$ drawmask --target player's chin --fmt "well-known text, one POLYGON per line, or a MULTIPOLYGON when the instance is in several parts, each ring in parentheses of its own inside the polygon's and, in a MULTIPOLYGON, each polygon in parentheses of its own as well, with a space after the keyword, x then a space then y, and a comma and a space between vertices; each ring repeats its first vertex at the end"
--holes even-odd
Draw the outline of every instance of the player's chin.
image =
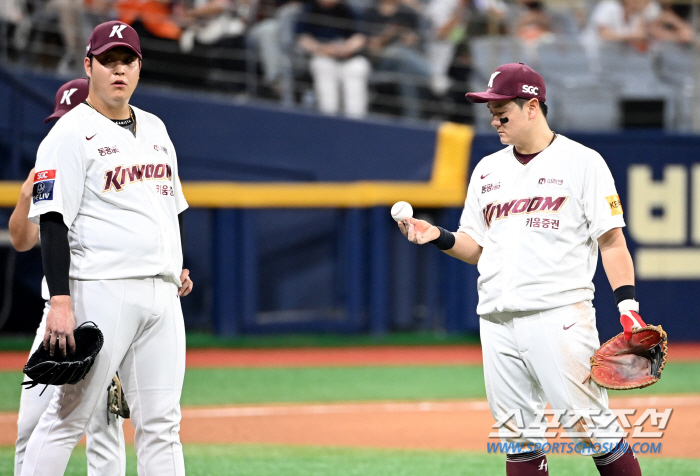
POLYGON ((125 90, 121 89, 117 89, 115 88, 111 92, 110 97, 113 99, 123 99, 129 96, 125 90))
POLYGON ((134 89, 135 88, 127 87, 113 87, 111 93, 112 97, 121 99, 130 98, 133 93, 134 89))

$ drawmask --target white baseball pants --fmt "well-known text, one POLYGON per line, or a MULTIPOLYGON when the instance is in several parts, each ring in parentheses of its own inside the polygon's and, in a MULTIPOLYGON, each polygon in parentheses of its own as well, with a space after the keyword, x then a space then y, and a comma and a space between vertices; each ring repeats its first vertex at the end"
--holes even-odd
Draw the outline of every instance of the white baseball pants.
POLYGON ((623 431, 608 407, 607 391, 590 380, 583 384, 590 370, 590 358, 600 345, 596 326, 595 311, 590 301, 544 311, 499 313, 480 316, 480 327, 486 391, 491 411, 497 421, 508 417, 509 412, 515 416, 499 428, 502 443, 526 443, 544 445, 547 441, 544 436, 545 431, 562 433, 563 428, 537 428, 546 404, 550 404, 552 410, 562 412, 559 420, 563 426, 570 422, 567 432, 572 438, 572 445, 580 443, 581 454, 593 455, 607 453, 623 436, 623 431), (608 445, 609 449, 596 451, 592 448, 595 443, 608 445), (517 424, 517 413, 522 414, 522 424, 517 424), (521 426, 526 430, 522 435, 517 435, 521 426), (526 431, 535 427, 536 431, 526 431))
POLYGON ((160 277, 148 278, 95 281, 71 280, 71 293, 77 326, 89 320, 95 322, 104 334, 104 345, 86 378, 76 384, 57 387, 54 396, 28 441, 21 476, 62 475, 65 471, 72 450, 86 432, 92 418, 104 418, 105 390, 118 369, 131 413, 132 423, 135 429, 135 443, 138 461, 138 475, 184 475, 184 462, 179 435, 181 414, 179 405, 185 368, 185 336, 183 319, 176 284, 160 277))
MULTIPOLYGON (((124 420, 107 412, 107 392, 105 388, 104 395, 104 410, 101 416, 99 406, 96 416, 91 422, 87 430, 87 444, 88 476, 124 476, 126 468, 125 446, 122 425, 124 420)), ((16 442, 15 465, 15 476, 19 476, 21 472, 27 443, 33 431, 50 402, 54 394, 54 386, 48 386, 44 392, 44 386, 40 385, 30 389, 23 387, 21 397, 18 421, 18 437, 16 442)), ((47 301, 44 309, 42 321, 37 330, 30 354, 34 352, 43 341, 46 323, 46 318, 51 304, 47 301)), ((25 376, 25 381, 30 380, 25 376)))
POLYGON ((365 57, 359 56, 346 60, 341 60, 323 56, 313 56, 310 62, 310 69, 313 79, 315 91, 320 111, 331 114, 337 114, 340 109, 340 89, 342 89, 345 115, 352 118, 361 118, 366 116, 368 108, 368 80, 371 70, 371 65, 365 57))

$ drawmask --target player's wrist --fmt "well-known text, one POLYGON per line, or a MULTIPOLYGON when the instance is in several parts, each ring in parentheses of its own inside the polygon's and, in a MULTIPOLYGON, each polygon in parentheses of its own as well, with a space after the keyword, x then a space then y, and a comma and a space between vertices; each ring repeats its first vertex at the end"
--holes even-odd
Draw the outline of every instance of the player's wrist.
POLYGON ((636 291, 634 285, 624 285, 617 288, 613 291, 617 306, 621 314, 622 313, 632 311, 639 312, 639 304, 636 300, 636 291))
POLYGON ((454 246, 456 241, 455 237, 453 233, 439 226, 435 226, 436 229, 439 230, 439 236, 428 242, 435 245, 441 250, 446 251, 452 249, 454 246))
POLYGON ((71 305, 71 296, 69 295, 55 295, 50 297, 51 306, 71 305))

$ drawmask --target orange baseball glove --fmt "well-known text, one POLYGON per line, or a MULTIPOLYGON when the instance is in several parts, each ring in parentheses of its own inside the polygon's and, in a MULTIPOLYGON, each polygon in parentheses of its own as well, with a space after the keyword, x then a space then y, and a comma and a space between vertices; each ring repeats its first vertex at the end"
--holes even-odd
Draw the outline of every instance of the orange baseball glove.
POLYGON ((611 389, 623 390, 647 387, 657 382, 660 378, 666 362, 668 345, 666 332, 660 326, 646 325, 645 327, 637 328, 620 333, 602 345, 590 359, 591 372, 584 382, 591 378, 600 386, 611 389), (627 339, 626 333, 632 335, 627 339))

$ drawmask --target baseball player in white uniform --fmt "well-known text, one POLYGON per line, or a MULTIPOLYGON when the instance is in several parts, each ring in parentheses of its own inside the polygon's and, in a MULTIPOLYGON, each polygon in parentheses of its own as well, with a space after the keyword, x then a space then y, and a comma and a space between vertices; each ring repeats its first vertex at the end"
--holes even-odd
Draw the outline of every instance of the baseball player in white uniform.
MULTIPOLYGON (((122 427, 123 420, 107 412, 105 394, 105 414, 92 420, 87 430, 87 444, 88 476, 125 475, 125 448, 122 427)), ((23 386, 18 417, 18 437, 16 442, 15 465, 15 476, 20 476, 27 443, 41 416, 47 408, 54 394, 53 387, 44 388, 40 386, 29 389, 23 386)), ((18 202, 9 222, 9 227, 12 243, 17 251, 26 251, 34 247, 39 241, 39 227, 28 219, 28 215, 31 203, 34 178, 34 168, 27 179, 23 184, 18 202)), ((88 97, 88 79, 81 78, 67 82, 60 87, 56 94, 54 111, 44 122, 58 119, 88 97)), ((32 352, 43 342, 47 315, 50 308, 50 298, 46 280, 42 279, 42 296, 46 301, 43 316, 31 348, 32 352)))
POLYGON ((91 320, 103 331, 104 345, 86 378, 76 384, 57 387, 53 398, 28 441, 21 475, 63 475, 72 450, 94 418, 104 418, 104 392, 117 369, 132 411, 139 474, 184 475, 184 461, 179 437, 180 399, 185 367, 185 331, 179 298, 193 289, 188 270, 183 270, 179 214, 188 207, 179 183, 176 153, 163 123, 153 115, 129 105, 141 68, 141 50, 137 33, 125 23, 111 21, 95 27, 86 49, 85 70, 90 79, 88 99, 61 118, 38 148, 30 218, 40 226, 43 264, 52 304, 47 316, 44 344, 53 353, 74 350, 73 328, 91 320))
POLYGON ((499 424, 500 440, 507 445, 506 474, 522 476, 548 474, 546 451, 559 451, 547 443, 542 414, 548 402, 572 440, 568 450, 592 456, 601 475, 641 475, 638 461, 624 439, 622 430, 608 408, 607 391, 587 378, 590 370, 589 359, 600 345, 595 321, 593 277, 600 248, 604 267, 618 303, 627 340, 633 328, 644 326, 634 297, 634 266, 621 229, 625 225, 621 205, 610 170, 600 154, 551 130, 547 122, 546 90, 543 78, 525 64, 505 64, 492 73, 486 92, 466 94, 471 102, 486 103, 492 115, 492 124, 507 147, 482 159, 473 170, 458 231, 454 233, 413 218, 398 225, 405 236, 416 244, 432 243, 451 256, 478 266, 478 306, 486 391, 492 414, 499 424))

